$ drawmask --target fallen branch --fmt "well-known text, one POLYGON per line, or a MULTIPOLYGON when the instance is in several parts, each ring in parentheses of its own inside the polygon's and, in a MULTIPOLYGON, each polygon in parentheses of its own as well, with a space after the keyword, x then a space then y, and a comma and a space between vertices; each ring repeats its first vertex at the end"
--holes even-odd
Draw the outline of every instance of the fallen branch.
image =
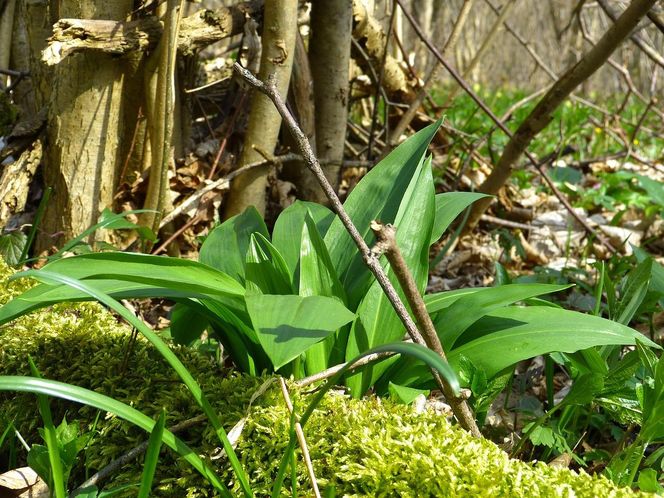
MULTIPOLYGON (((427 343, 416 326, 378 259, 372 252, 346 212, 336 193, 327 179, 311 147, 307 138, 300 129, 270 77, 267 82, 260 81, 251 73, 236 63, 233 68, 249 84, 269 97, 272 101, 295 140, 306 164, 309 169, 317 178, 331 205, 358 248, 365 264, 376 278, 405 327, 408 335, 417 343, 426 347, 427 343)), ((481 436, 475 422, 474 417, 466 416, 470 411, 466 404, 467 410, 454 412, 461 426, 476 436, 481 436)), ((440 376, 434 375, 441 389, 451 391, 440 376)))

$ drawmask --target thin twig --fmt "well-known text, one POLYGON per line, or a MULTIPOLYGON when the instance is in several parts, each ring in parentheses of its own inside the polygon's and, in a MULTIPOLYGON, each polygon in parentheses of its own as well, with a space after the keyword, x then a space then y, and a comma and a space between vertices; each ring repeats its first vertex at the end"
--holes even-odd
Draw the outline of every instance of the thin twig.
MULTIPOLYGON (((298 440, 300 446, 307 471, 308 471, 315 498, 321 498, 310 455, 301 424, 296 419, 295 424, 295 429, 298 440)), ((283 377, 279 377, 282 393, 289 412, 291 416, 295 416, 293 413, 293 406, 283 377)))
MULTIPOLYGON (((370 224, 377 241, 372 251, 378 258, 381 254, 385 255, 402 288, 419 326, 419 330, 422 332, 428 347, 447 362, 447 357, 416 283, 398 246, 396 239, 396 227, 389 224, 383 224, 375 220, 370 224)), ((443 393, 455 414, 461 414, 468 430, 476 436, 481 436, 470 408, 465 400, 455 394, 447 382, 443 382, 443 393)))
MULTIPOLYGON (((307 386, 319 381, 327 379, 334 376, 343 368, 348 365, 346 363, 342 363, 322 371, 296 381, 295 383, 299 386, 307 386)), ((360 360, 356 361, 353 365, 351 369, 352 370, 368 364, 379 359, 388 357, 393 355, 394 353, 388 352, 390 353, 379 353, 366 356, 360 360)))
MULTIPOLYGON (((74 490, 69 496, 73 497, 77 492, 86 487, 96 485, 109 476, 117 469, 130 462, 146 451, 149 441, 145 441, 114 460, 94 474, 74 490)), ((199 424, 207 420, 206 415, 199 415, 199 416, 189 419, 174 425, 168 429, 172 433, 181 432, 189 428, 199 424)))
MULTIPOLYGON (((403 0, 395 0, 400 5, 403 12, 419 38, 421 39, 438 60, 453 78, 471 98, 510 139, 513 139, 513 134, 509 129, 493 112, 473 90, 470 86, 446 60, 423 32, 411 13, 404 7, 403 0)), ((609 241, 592 227, 574 210, 569 201, 557 187, 541 166, 535 157, 526 149, 524 153, 528 159, 537 170, 542 178, 572 217, 574 217, 588 233, 594 236, 603 245, 613 253, 616 251, 609 241)))
MULTIPOLYGON (((264 83, 258 79, 251 73, 235 62, 234 68, 249 84, 262 92, 271 99, 297 144, 306 165, 315 176, 339 218, 358 248, 365 264, 376 278, 405 327, 408 335, 417 343, 426 347, 426 342, 420 333, 378 259, 372 252, 351 220, 334 190, 327 179, 311 147, 307 138, 301 130, 277 90, 274 81, 270 78, 264 83)), ((466 429, 470 431, 475 422, 473 418, 467 420, 466 414, 454 412, 458 422, 466 429)), ((442 390, 445 382, 439 382, 442 390)), ((438 375, 437 381, 442 380, 438 375)))

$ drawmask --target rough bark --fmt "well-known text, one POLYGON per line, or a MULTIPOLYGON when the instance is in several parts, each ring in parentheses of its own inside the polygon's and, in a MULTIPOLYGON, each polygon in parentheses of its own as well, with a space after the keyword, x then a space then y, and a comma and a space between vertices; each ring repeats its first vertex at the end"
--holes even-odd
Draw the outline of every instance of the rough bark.
MULTIPOLYGON (((44 62, 49 65, 57 64, 70 55, 79 52, 91 50, 109 54, 119 55, 134 51, 142 51, 156 47, 164 29, 156 16, 152 16, 133 21, 65 18, 57 21, 54 26, 53 32, 43 58, 44 62)), ((246 15, 255 15, 260 9, 263 3, 259 1, 242 2, 235 6, 221 8, 214 10, 203 9, 183 19, 180 28, 178 39, 178 50, 185 55, 192 54, 210 44, 233 35, 242 33, 246 15)))
MULTIPOLYGON (((259 75, 264 80, 273 77, 280 93, 285 95, 288 89, 294 55, 297 24, 297 14, 298 4, 297 0, 266 0, 264 10, 264 23, 263 27, 261 63, 259 75)), ((272 155, 276 145, 281 122, 281 118, 269 98, 259 92, 254 92, 252 96, 249 120, 244 146, 239 163, 239 167, 256 162, 264 158, 261 153, 272 155)), ((267 184, 268 166, 250 170, 238 177, 231 187, 224 215, 229 217, 242 212, 249 206, 254 205, 262 215, 266 206, 265 191, 267 184)))
MULTIPOLYGON (((97 222, 100 212, 106 207, 112 207, 119 157, 117 151, 122 130, 121 101, 123 81, 123 69, 116 59, 108 55, 85 53, 72 57, 56 67, 53 76, 47 126, 48 145, 44 173, 45 184, 54 188, 52 200, 45 213, 40 234, 37 240, 37 251, 41 251, 71 238, 97 222), (57 237, 50 236, 57 232, 57 237)), ((124 19, 132 8, 132 0, 105 2, 93 0, 63 0, 60 5, 60 14, 71 17, 124 19)))
POLYGON ((31 181, 42 158, 42 145, 41 140, 37 140, 32 147, 23 152, 17 160, 10 164, 4 166, 0 178, 0 227, 7 227, 8 223, 13 216, 23 212, 28 197, 28 193, 31 181))
MULTIPOLYGON (((631 4, 607 31, 592 49, 564 74, 557 81, 541 100, 512 136, 492 172, 478 190, 495 196, 508 180, 516 163, 535 136, 549 124, 553 118, 553 113, 575 88, 586 80, 603 65, 621 42, 627 37, 657 0, 633 0, 631 4)), ((483 198, 475 203, 466 224, 468 230, 475 226, 492 201, 489 197, 488 201, 483 198)))
MULTIPOLYGON (((318 159, 324 166, 325 174, 335 190, 338 186, 343 157, 347 118, 350 52, 353 8, 352 0, 338 0, 333 2, 319 0, 313 2, 311 16, 311 32, 309 44, 309 58, 313 78, 315 107, 316 139, 318 159)), ((326 200, 323 191, 317 187, 315 200, 322 203, 326 200)))

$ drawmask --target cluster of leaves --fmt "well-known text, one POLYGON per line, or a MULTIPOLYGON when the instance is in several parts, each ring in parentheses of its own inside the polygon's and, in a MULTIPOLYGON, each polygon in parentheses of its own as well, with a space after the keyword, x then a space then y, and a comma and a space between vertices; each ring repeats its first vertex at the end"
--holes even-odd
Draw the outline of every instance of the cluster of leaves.
MULTIPOLYGON (((273 371, 301 377, 347 361, 347 366, 328 383, 322 393, 341 377, 356 360, 374 352, 397 352, 405 355, 374 363, 345 379, 353 394, 359 396, 372 386, 380 393, 391 392, 401 398, 432 385, 431 367, 437 368, 454 386, 459 379, 473 391, 472 402, 480 420, 509 379, 515 363, 538 355, 554 353, 573 364, 582 375, 605 373, 619 345, 638 344, 644 350, 658 346, 626 325, 636 311, 631 298, 614 320, 568 311, 538 297, 568 287, 548 284, 511 284, 488 288, 464 289, 425 296, 425 301, 453 369, 430 351, 401 341, 405 330, 381 288, 364 265, 341 221, 323 206, 298 202, 281 214, 270 237, 264 222, 253 208, 215 228, 202 245, 199 262, 144 255, 113 252, 80 255, 52 261, 41 270, 22 273, 43 282, 0 308, 0 325, 38 308, 59 302, 95 299, 114 310, 144 335, 176 371, 208 417, 246 494, 251 495, 248 480, 215 413, 194 378, 159 337, 117 301, 124 298, 167 297, 178 302, 172 317, 171 335, 181 343, 193 343, 205 330, 220 341, 239 369, 254 375, 273 371)), ((355 188, 343 205, 369 245, 374 242, 369 223, 376 218, 398 226, 397 242, 422 294, 427 281, 429 249, 461 212, 482 195, 470 193, 435 194, 430 159, 426 157, 427 146, 438 128, 439 122, 419 132, 384 159, 355 188)), ((133 408, 92 392, 33 378, 1 378, 0 389, 26 391, 65 397, 118 414, 151 433, 157 427, 162 435, 153 439, 176 450, 223 494, 227 493, 225 486, 196 454, 169 432, 133 408)), ((273 490, 277 494, 295 448, 294 429, 273 490)), ((299 420, 303 426, 320 397, 316 397, 299 420)), ((392 271, 385 262, 388 277, 398 286, 392 271)))

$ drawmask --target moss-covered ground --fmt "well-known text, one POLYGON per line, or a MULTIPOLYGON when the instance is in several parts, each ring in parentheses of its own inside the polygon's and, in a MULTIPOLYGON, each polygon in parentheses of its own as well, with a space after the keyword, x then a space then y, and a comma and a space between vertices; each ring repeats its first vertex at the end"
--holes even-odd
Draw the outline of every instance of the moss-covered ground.
MULTIPOLYGON (((646 496, 614 485, 605 478, 511 459, 491 441, 474 439, 433 412, 415 413, 411 408, 380 399, 352 400, 339 394, 329 394, 304 429, 320 486, 334 483, 338 496, 418 496, 603 497, 646 496)), ((186 390, 149 344, 140 339, 130 347, 130 330, 95 303, 61 305, 25 316, 0 330, 0 375, 29 375, 27 356, 31 355, 44 377, 64 381, 116 397, 155 418, 164 407, 169 426, 201 414, 186 390)), ((276 382, 247 410, 250 398, 267 378, 248 378, 220 368, 208 357, 180 347, 175 350, 211 399, 228 431, 248 410, 249 416, 236 449, 258 496, 267 496, 288 439, 289 417, 276 382)), ((78 421, 82 429, 93 434, 69 484, 77 483, 146 439, 148 435, 111 415, 64 401, 52 402, 56 423, 63 417, 78 421)), ((163 450, 156 478, 156 496, 213 496, 213 491, 194 470, 168 450, 163 450)), ((41 424, 34 395, 0 393, 0 423, 12 419, 23 436, 31 443, 40 442, 37 429, 41 424)), ((178 435, 208 459, 231 487, 234 481, 224 459, 212 457, 220 453, 218 441, 209 427, 201 423, 178 435)), ((120 469, 106 484, 106 488, 140 480, 141 459, 120 469)), ((5 302, 25 284, 10 284, 0 281, 0 304, 5 302)), ((300 461, 298 471, 300 496, 310 495, 305 469, 300 461)), ((296 409, 304 406, 308 393, 291 386, 296 409)), ((0 273, 5 280, 10 270, 2 267, 0 273)))

